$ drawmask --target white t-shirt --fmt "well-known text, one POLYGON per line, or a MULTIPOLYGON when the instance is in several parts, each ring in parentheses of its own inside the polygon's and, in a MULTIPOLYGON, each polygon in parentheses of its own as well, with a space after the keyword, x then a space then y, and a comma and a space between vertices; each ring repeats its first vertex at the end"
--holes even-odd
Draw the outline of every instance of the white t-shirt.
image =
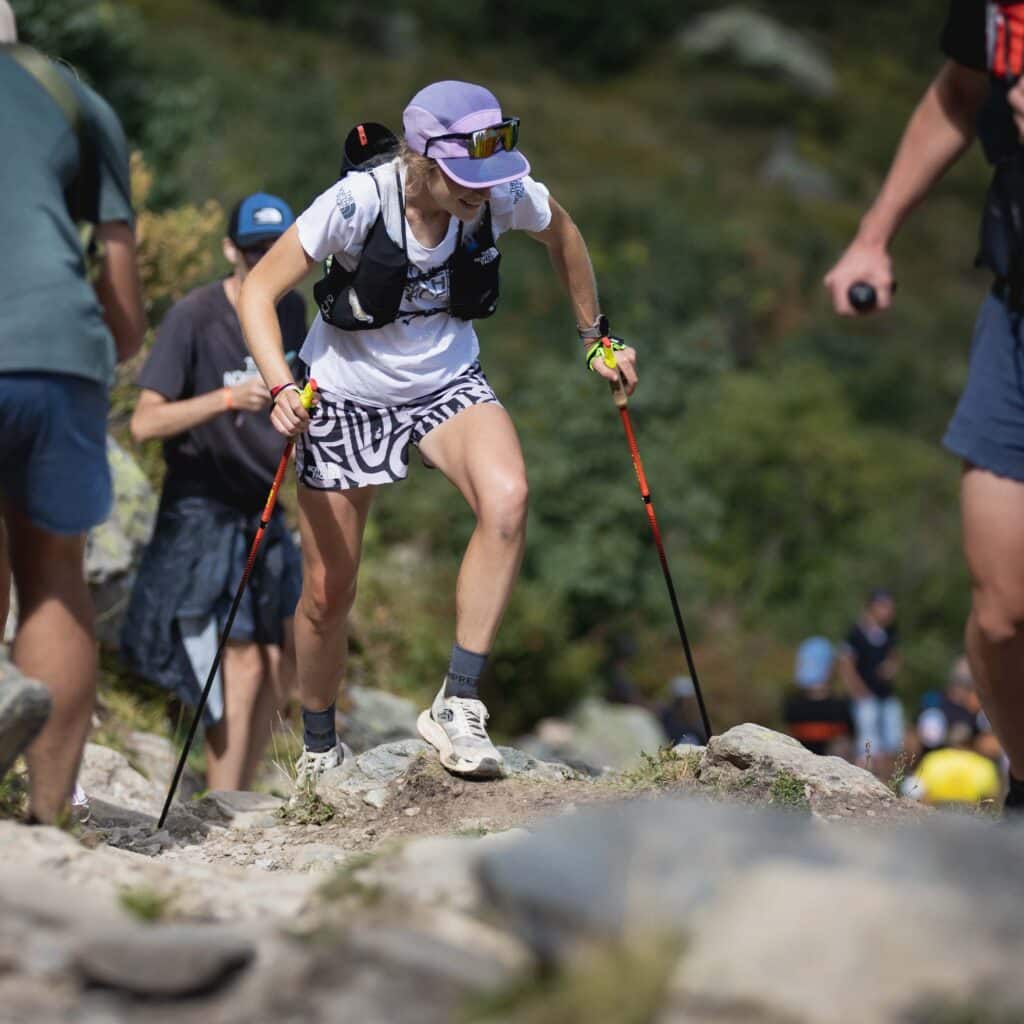
MULTIPOLYGON (((327 324, 319 314, 315 317, 300 354, 320 390, 376 407, 405 404, 440 389, 478 360, 479 345, 472 322, 456 319, 444 312, 397 321, 375 330, 345 331, 327 324)), ((319 262, 333 253, 347 269, 354 269, 382 204, 370 173, 351 173, 327 189, 297 218, 298 237, 307 255, 319 262)), ((447 308, 449 275, 445 265, 455 248, 459 221, 452 216, 445 238, 433 249, 419 244, 407 223, 408 282, 400 308, 407 311, 447 308)), ((545 186, 528 177, 492 188, 490 198, 494 237, 509 230, 543 231, 550 223, 549 192, 545 186)), ((393 175, 393 164, 378 168, 378 175, 393 175)))

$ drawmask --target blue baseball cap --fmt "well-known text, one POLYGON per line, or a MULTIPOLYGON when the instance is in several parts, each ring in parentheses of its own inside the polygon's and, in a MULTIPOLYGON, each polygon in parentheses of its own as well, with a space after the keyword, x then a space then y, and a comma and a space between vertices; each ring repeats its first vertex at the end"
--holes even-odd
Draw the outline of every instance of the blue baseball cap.
POLYGON ((245 248, 264 241, 275 239, 285 232, 295 220, 289 205, 278 197, 264 193, 254 193, 242 199, 234 208, 229 219, 227 235, 238 248, 245 248))
POLYGON ((825 637, 815 636, 802 641, 797 651, 795 665, 795 680, 798 686, 806 688, 817 687, 828 682, 835 656, 832 645, 825 637))

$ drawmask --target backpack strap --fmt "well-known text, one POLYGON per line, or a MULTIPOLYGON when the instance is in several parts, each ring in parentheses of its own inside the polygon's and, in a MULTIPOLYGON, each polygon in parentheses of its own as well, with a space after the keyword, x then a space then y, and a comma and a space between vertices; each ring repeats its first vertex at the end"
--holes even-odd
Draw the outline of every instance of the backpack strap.
POLYGON ((96 197, 98 190, 98 174, 93 144, 79 99, 75 91, 51 61, 36 50, 22 44, 0 44, 0 53, 6 53, 41 86, 59 108, 75 134, 80 157, 79 170, 74 181, 65 192, 65 198, 73 221, 98 219, 96 197))

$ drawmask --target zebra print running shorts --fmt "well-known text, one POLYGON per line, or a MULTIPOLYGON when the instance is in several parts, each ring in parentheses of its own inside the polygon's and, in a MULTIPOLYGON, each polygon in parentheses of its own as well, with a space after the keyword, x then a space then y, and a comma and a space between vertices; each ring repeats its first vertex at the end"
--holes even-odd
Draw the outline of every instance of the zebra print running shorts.
POLYGON ((388 407, 370 407, 342 398, 333 398, 322 391, 310 428, 296 441, 296 464, 299 481, 308 487, 320 490, 344 490, 399 481, 408 476, 409 444, 419 444, 432 429, 475 404, 500 403, 477 362, 443 388, 407 405, 388 407))

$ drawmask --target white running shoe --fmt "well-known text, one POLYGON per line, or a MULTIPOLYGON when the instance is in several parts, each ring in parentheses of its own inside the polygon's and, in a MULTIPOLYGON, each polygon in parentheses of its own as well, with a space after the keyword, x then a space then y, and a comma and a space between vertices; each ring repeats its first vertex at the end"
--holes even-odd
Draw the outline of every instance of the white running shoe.
POLYGON ((445 696, 444 682, 431 707, 420 714, 417 724, 420 735, 438 750, 441 764, 454 774, 479 778, 495 778, 503 775, 503 757, 488 738, 485 724, 490 714, 481 700, 445 696))
POLYGON ((86 824, 89 820, 91 816, 91 806, 88 797, 84 790, 76 780, 70 803, 70 812, 72 821, 78 824, 86 824))
POLYGON ((342 764, 345 758, 346 752, 342 743, 338 741, 334 747, 327 751, 321 752, 314 752, 304 748, 296 764, 295 791, 299 792, 305 789, 315 789, 317 782, 326 771, 342 764))

